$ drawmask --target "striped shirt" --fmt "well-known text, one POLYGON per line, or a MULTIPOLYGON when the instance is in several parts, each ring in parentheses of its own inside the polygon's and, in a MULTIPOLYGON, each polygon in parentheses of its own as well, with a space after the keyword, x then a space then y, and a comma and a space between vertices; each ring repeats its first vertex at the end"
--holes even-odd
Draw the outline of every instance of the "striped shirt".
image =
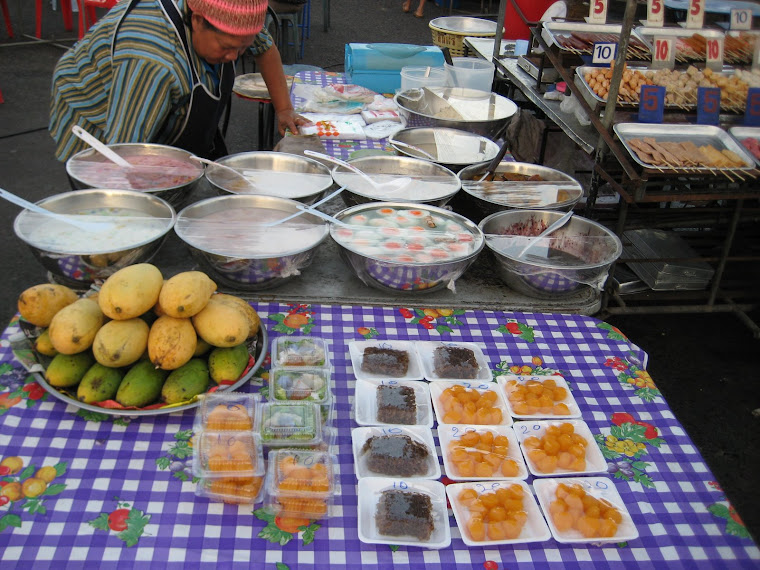
MULTIPOLYGON (((112 59, 111 47, 114 30, 129 4, 129 0, 123 0, 99 20, 84 38, 64 54, 56 66, 53 77, 49 130, 56 143, 56 157, 63 162, 88 146, 71 133, 71 125, 77 125, 107 144, 138 142, 168 144, 180 134, 190 103, 186 99, 192 88, 191 71, 181 41, 161 9, 159 0, 141 0, 121 23, 112 59)), ((205 66, 191 47, 193 62, 202 82, 211 93, 218 93, 213 67, 205 66)), ((254 55, 262 54, 274 44, 265 27, 257 37, 251 49, 254 55)), ((177 0, 180 11, 184 11, 184 0, 177 0)), ((192 43, 191 32, 187 29, 188 43, 192 43)))

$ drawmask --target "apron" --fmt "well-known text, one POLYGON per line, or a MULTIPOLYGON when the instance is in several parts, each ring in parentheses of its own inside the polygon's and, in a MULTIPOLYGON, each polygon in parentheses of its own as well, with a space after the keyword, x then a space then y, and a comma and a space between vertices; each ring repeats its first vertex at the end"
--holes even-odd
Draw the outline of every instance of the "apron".
MULTIPOLYGON (((172 0, 160 0, 163 11, 182 43, 191 73, 191 92, 170 109, 170 116, 178 113, 182 108, 187 107, 184 123, 178 135, 167 144, 181 148, 203 158, 214 159, 227 155, 227 149, 219 129, 219 122, 225 107, 231 97, 234 80, 234 68, 232 63, 226 63, 222 65, 219 84, 219 95, 210 92, 200 80, 191 55, 191 47, 188 41, 182 16, 172 0)), ((116 26, 111 46, 111 55, 113 56, 118 30, 123 20, 140 0, 132 0, 116 26)), ((166 128, 165 124, 159 133, 159 137, 166 128)))

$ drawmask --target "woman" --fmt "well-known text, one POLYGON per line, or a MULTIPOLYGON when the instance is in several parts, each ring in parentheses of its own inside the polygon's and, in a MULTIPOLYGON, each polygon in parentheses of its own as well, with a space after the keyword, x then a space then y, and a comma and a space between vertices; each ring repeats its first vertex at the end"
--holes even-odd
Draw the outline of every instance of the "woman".
POLYGON ((299 125, 308 123, 292 109, 279 53, 264 25, 267 5, 266 0, 178 0, 177 5, 171 0, 122 0, 89 31, 87 35, 61 58, 54 71, 51 106, 50 131, 57 143, 56 157, 63 162, 87 145, 71 134, 71 126, 78 125, 107 144, 145 142, 176 146, 207 158, 217 158, 228 153, 217 127, 234 82, 233 62, 250 46, 259 70, 267 84, 278 119, 279 132, 284 135, 286 128, 297 134, 299 125))

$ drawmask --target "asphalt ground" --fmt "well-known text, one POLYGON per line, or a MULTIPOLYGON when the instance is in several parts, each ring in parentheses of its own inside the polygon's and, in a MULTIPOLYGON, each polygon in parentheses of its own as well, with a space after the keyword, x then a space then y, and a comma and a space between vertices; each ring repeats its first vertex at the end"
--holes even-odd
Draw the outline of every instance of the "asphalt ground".
MULTIPOLYGON (((734 314, 663 314, 616 317, 607 319, 650 355, 649 373, 702 454, 732 504, 756 539, 760 539, 760 494, 757 483, 760 466, 760 391, 757 380, 758 342, 749 329, 734 314)), ((34 33, 34 3, 20 0, 8 0, 16 36, 11 40, 0 21, 0 86, 5 102, 0 105, 0 186, 33 201, 69 190, 64 165, 54 159, 53 143, 47 131, 50 85, 53 67, 64 50, 54 44, 72 45, 76 32, 65 32, 61 15, 44 2, 42 38, 53 43, 41 43, 19 36, 34 33)), ((442 7, 429 0, 425 6, 425 18, 419 19, 401 10, 402 0, 330 0, 330 30, 324 29, 322 0, 312 0, 310 35, 306 40, 303 58, 294 63, 317 66, 330 71, 343 71, 345 44, 357 42, 379 42, 430 45, 433 41, 428 23, 433 18, 449 15, 448 2, 442 7)), ((46 281, 46 273, 21 241, 17 239, 11 226, 20 209, 3 201, 0 205, 0 286, 0 320, 6 323, 15 312, 15 299, 26 287, 46 281)), ((227 140, 230 153, 257 149, 256 111, 250 102, 234 98, 227 140)), ((476 0, 456 1, 454 14, 480 14, 491 7, 493 20, 499 3, 476 0)))

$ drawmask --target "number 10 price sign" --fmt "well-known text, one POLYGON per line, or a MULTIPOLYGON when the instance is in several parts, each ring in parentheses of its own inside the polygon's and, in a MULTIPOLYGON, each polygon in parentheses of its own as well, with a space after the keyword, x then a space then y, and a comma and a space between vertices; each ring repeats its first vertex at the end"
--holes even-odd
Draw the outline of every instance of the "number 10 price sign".
POLYGON ((652 69, 663 69, 661 68, 671 69, 674 67, 675 59, 675 48, 674 39, 671 37, 655 37, 652 64, 652 69))

